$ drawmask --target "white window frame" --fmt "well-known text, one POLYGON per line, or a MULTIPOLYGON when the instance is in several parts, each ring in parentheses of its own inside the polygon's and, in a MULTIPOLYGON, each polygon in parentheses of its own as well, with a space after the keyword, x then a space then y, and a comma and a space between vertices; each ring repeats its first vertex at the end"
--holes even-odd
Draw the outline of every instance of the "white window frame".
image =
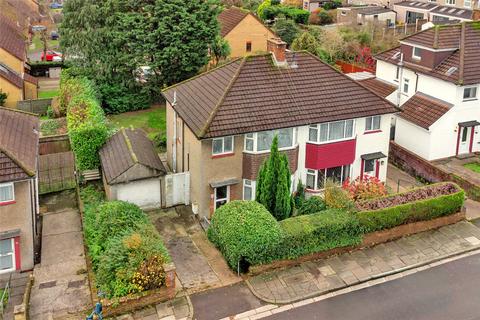
POLYGON ((10 240, 11 242, 12 253, 4 256, 11 256, 12 260, 12 268, 8 269, 0 270, 0 274, 5 273, 11 272, 16 270, 16 261, 15 242, 15 238, 8 238, 10 239, 6 239, 0 240, 1 241, 6 241, 10 240))
POLYGON ((417 47, 413 47, 412 50, 412 58, 417 60, 421 60, 421 55, 418 55, 414 52, 417 50, 422 50, 421 48, 417 47))
POLYGON ((369 176, 375 176, 376 173, 377 159, 372 159, 368 160, 364 160, 363 171, 364 176, 365 174, 369 176), (370 160, 373 164, 373 166, 371 171, 367 171, 367 162, 370 162, 370 160))
POLYGON ((464 0, 464 7, 467 8, 472 8, 472 0, 464 0), (468 2, 468 6, 467 4, 468 2))
POLYGON ((369 132, 381 130, 381 116, 379 115, 375 115, 377 116, 373 116, 367 117, 365 119, 365 132, 369 132), (379 119, 378 124, 378 128, 376 127, 374 128, 373 126, 374 122, 374 118, 378 118, 379 119), (370 121, 370 128, 368 128, 369 124, 370 121))
POLYGON ((456 0, 446 0, 445 3, 447 5, 456 5, 456 0))
POLYGON ((410 79, 406 78, 404 78, 403 81, 402 89, 402 93, 407 94, 409 93, 410 79))
POLYGON ((470 86, 468 87, 464 87, 462 94, 463 101, 469 101, 476 100, 478 96, 478 90, 477 86, 470 86), (471 90, 473 89, 475 93, 476 94, 472 97, 465 98, 465 91, 467 90, 471 90))
POLYGON ((400 68, 401 67, 397 66, 395 72, 395 76, 394 81, 397 82, 399 81, 400 69, 400 68))
POLYGON ((222 186, 214 188, 214 211, 218 210, 217 209, 217 202, 226 200, 226 203, 229 203, 230 201, 230 186, 228 185, 224 186, 222 186), (221 187, 226 187, 227 189, 227 194, 226 198, 222 198, 218 199, 216 189, 219 188, 223 188, 221 187))
POLYGON ((10 203, 15 201, 15 194, 14 183, 12 182, 8 182, 10 183, 0 183, 0 188, 5 187, 11 187, 12 191, 12 199, 6 200, 0 200, 0 204, 5 203, 10 203))
POLYGON ((242 193, 243 191, 242 198, 244 200, 255 200, 256 185, 256 181, 247 179, 243 179, 243 184, 242 193), (246 199, 245 196, 245 188, 250 188, 251 190, 252 198, 250 199, 246 199), (250 185, 246 184, 249 183, 250 183, 250 185))
MULTIPOLYGON (((269 153, 270 151, 270 147, 266 150, 258 151, 258 135, 259 131, 254 133, 249 133, 244 135, 244 151, 245 153, 256 154, 269 153), (248 150, 247 147, 247 140, 250 140, 253 139, 253 150, 248 150)), ((298 144, 297 141, 297 135, 298 135, 296 127, 291 127, 289 128, 281 128, 284 129, 292 129, 292 146, 283 147, 279 148, 279 151, 290 150, 296 148, 298 144)), ((277 129, 279 130, 268 130, 270 131, 277 132, 282 129, 277 129)), ((264 132, 266 131, 262 131, 260 132, 264 132)))
POLYGON ((234 136, 226 136, 228 137, 213 138, 212 141, 212 155, 215 156, 229 154, 233 154, 234 152, 234 145, 235 141, 234 140, 234 136), (214 142, 220 140, 222 141, 222 152, 215 153, 214 150, 214 142), (225 151, 225 139, 227 138, 231 138, 232 140, 232 150, 230 151, 225 151))
MULTIPOLYGON (((308 190, 314 191, 318 191, 320 192, 324 190, 324 188, 320 189, 319 190, 318 181, 318 172, 321 170, 325 171, 324 178, 324 187, 328 179, 327 174, 328 170, 333 168, 328 168, 318 170, 314 169, 308 169, 307 167, 306 171, 306 174, 307 178, 309 174, 314 176, 314 189, 312 189, 308 188, 308 190)), ((342 184, 347 178, 351 178, 352 172, 352 164, 348 164, 350 165, 343 165, 341 166, 341 170, 342 184), (344 171, 346 166, 349 166, 349 175, 348 177, 344 177, 344 171)), ((307 183, 306 181, 306 185, 307 187, 307 183)))
POLYGON ((356 120, 354 119, 347 119, 349 120, 344 120, 328 122, 319 124, 313 124, 308 127, 308 140, 306 140, 310 143, 320 144, 324 144, 341 141, 350 140, 354 138, 356 134, 355 130, 356 124, 356 120), (344 122, 344 138, 336 139, 330 139, 329 134, 330 136, 330 125, 334 123, 338 123, 339 122, 344 122), (323 125, 327 125, 327 140, 325 141, 320 141, 321 129, 322 124, 323 125), (346 127, 347 121, 352 121, 352 132, 351 136, 347 137, 346 136, 346 127), (310 130, 316 130, 316 140, 314 141, 310 139, 310 130))

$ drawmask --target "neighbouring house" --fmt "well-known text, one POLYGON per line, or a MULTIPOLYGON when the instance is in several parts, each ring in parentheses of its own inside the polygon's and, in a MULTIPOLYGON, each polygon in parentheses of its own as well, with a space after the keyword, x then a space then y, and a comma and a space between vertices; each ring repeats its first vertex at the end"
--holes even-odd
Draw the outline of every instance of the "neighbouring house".
POLYGON ((393 8, 397 13, 397 21, 400 23, 414 24, 418 20, 424 20, 436 23, 445 23, 451 21, 459 22, 477 20, 480 18, 480 14, 478 5, 474 5, 472 1, 467 0, 457 4, 455 0, 447 0, 445 4, 437 3, 439 2, 409 1, 403 1, 394 4, 393 8))
POLYGON ((322 193, 327 178, 340 183, 347 179, 372 175, 385 182, 389 144, 390 119, 398 109, 392 104, 307 52, 286 52, 286 43, 278 39, 270 39, 268 43, 269 53, 241 58, 164 90, 163 94, 167 102, 167 162, 173 172, 190 172, 190 196, 193 211, 203 217, 210 218, 216 209, 228 201, 239 199, 254 200, 258 170, 269 153, 273 136, 278 135, 280 150, 288 156, 292 179, 292 191, 300 179, 306 185, 308 194, 322 193))
POLYGON ((122 200, 134 203, 144 209, 158 208, 162 207, 162 196, 165 192, 162 189, 163 181, 166 171, 158 155, 152 142, 147 137, 144 132, 138 129, 121 129, 109 139, 100 151, 100 156, 103 175, 103 179, 104 187, 108 200, 122 200))
POLYGON ((303 9, 309 11, 309 12, 313 12, 318 9, 322 7, 323 5, 327 3, 332 2, 332 0, 304 0, 303 3, 303 9))
POLYGON ((0 273, 30 270, 34 267, 35 243, 37 239, 37 222, 39 209, 38 198, 38 159, 39 137, 39 120, 37 116, 23 112, 0 107, 0 273))
POLYGON ((369 23, 380 24, 387 27, 394 27, 396 20, 396 13, 392 10, 385 7, 377 6, 353 6, 351 7, 347 7, 337 8, 337 23, 346 24, 365 24, 369 23))
POLYGON ((255 53, 267 51, 267 40, 271 38, 277 37, 273 31, 270 28, 266 27, 260 19, 250 12, 245 10, 234 7, 225 10, 219 14, 218 19, 221 29, 221 36, 226 40, 227 40, 231 48, 231 57, 240 57, 255 53))
POLYGON ((386 98, 401 107, 402 111, 396 118, 395 131, 395 142, 427 160, 432 160, 468 154, 480 151, 480 137, 478 133, 480 118, 479 88, 480 84, 480 59, 478 22, 465 22, 460 24, 439 26, 420 32, 400 40, 400 46, 384 52, 376 56, 377 62, 376 77, 399 88, 386 98))

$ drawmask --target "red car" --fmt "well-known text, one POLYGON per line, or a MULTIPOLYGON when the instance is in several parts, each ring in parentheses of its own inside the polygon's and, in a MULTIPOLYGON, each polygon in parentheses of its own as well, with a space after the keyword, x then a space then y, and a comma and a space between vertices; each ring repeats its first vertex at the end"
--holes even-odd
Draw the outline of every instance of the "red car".
POLYGON ((41 60, 44 61, 61 61, 62 59, 62 54, 58 52, 51 50, 47 50, 46 55, 45 55, 43 51, 41 55, 41 60), (45 58, 46 56, 46 60, 45 58))

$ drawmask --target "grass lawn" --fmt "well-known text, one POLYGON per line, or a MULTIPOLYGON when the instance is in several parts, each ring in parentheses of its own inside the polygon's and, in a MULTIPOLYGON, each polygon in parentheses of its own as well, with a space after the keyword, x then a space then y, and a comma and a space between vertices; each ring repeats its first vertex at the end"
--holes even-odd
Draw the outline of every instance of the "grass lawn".
POLYGON ((469 163, 462 165, 466 168, 477 173, 480 173, 480 163, 478 162, 471 162, 473 163, 469 163))
POLYGON ((166 113, 165 108, 162 104, 162 106, 157 106, 149 109, 124 113, 115 115, 108 116, 108 118, 113 125, 117 128, 128 128, 130 127, 143 129, 148 135, 151 140, 157 133, 161 132, 165 132, 166 128, 166 113))
POLYGON ((48 98, 52 98, 59 95, 59 89, 55 89, 57 90, 41 91, 39 91, 38 94, 38 98, 41 99, 48 98))

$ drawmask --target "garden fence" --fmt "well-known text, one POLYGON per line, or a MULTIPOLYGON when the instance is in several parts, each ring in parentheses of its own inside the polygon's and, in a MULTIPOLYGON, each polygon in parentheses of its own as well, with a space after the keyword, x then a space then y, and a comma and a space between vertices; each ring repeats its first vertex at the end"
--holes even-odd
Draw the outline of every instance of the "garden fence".
POLYGON ((51 98, 46 98, 44 99, 27 100, 19 101, 17 103, 17 108, 20 110, 41 115, 46 115, 47 113, 48 107, 51 106, 52 100, 51 98))

